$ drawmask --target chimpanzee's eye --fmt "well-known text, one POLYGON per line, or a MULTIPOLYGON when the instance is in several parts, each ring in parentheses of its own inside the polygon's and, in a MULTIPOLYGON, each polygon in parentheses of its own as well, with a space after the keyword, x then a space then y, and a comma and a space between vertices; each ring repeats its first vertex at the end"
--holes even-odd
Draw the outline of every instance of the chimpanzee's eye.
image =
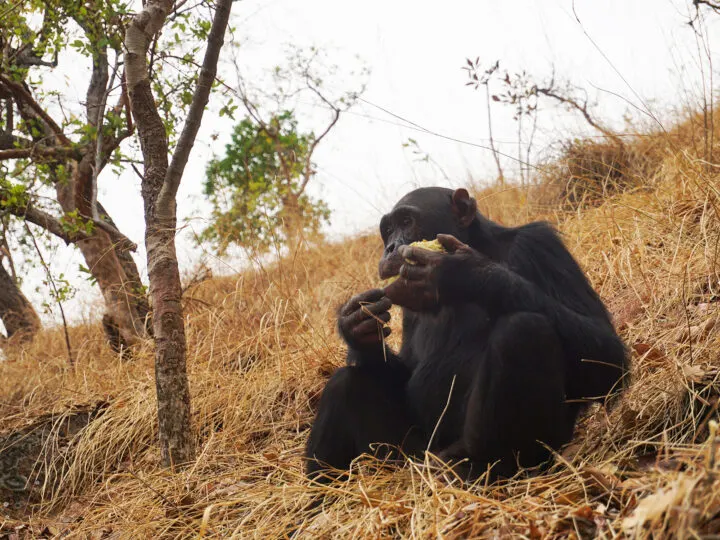
POLYGON ((413 223, 413 219, 411 216, 407 215, 402 218, 402 223, 403 227, 408 227, 412 225, 413 223))

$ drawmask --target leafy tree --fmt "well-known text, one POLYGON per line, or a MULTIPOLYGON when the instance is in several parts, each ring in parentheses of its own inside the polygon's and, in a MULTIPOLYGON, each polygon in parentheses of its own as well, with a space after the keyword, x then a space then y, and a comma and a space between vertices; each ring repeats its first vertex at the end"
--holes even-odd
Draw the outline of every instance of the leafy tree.
MULTIPOLYGON (((149 299, 132 254, 137 245, 120 232, 98 199, 98 182, 112 173, 117 176, 131 164, 140 176, 136 124, 132 116, 127 79, 128 63, 124 56, 123 39, 134 17, 133 8, 147 5, 133 0, 15 0, 0 7, 0 218, 12 217, 7 225, 17 247, 26 235, 25 223, 80 250, 85 262, 78 273, 89 272, 102 293, 107 311, 102 321, 112 344, 125 347, 149 336, 149 299), (75 75, 71 87, 85 89, 85 96, 79 104, 49 73, 78 60, 92 67, 88 75, 75 75)), ((211 25, 206 4, 179 0, 162 4, 168 22, 151 43, 148 64, 154 98, 162 118, 163 132, 171 146, 179 136, 178 129, 191 103, 199 70, 195 59, 206 45, 211 25)))
POLYGON ((160 443, 164 465, 179 465, 192 460, 194 454, 186 364, 186 345, 182 313, 180 280, 174 240, 176 232, 176 194, 213 85, 232 0, 193 2, 186 0, 15 0, 0 7, 0 218, 11 216, 16 221, 15 233, 20 239, 28 223, 78 248, 86 261, 84 271, 89 272, 103 292, 107 313, 103 321, 108 334, 128 346, 148 336, 149 301, 131 253, 137 246, 119 231, 98 200, 98 178, 108 168, 119 174, 129 163, 142 179, 150 292, 153 304, 152 331, 156 344, 156 376, 160 443), (53 78, 46 73, 66 61, 76 61, 79 54, 91 67, 90 77, 72 80, 73 87, 85 85, 87 95, 80 105, 52 86, 53 78), (195 60, 205 48, 202 66, 195 60))
POLYGON ((311 199, 304 191, 315 172, 311 159, 314 143, 318 140, 313 133, 302 133, 298 131, 297 121, 292 111, 284 111, 271 118, 267 124, 254 121, 251 117, 244 118, 234 129, 231 141, 225 148, 225 157, 211 161, 207 168, 207 176, 204 186, 205 194, 213 205, 212 222, 202 233, 200 239, 213 241, 223 254, 229 245, 251 246, 264 252, 276 241, 292 244, 294 237, 303 234, 317 234, 322 223, 329 220, 330 212, 324 201, 311 199), (278 231, 282 231, 282 238, 278 238, 278 231))
POLYGON ((338 66, 326 62, 324 53, 317 48, 301 49, 291 46, 286 63, 269 70, 270 80, 264 79, 262 74, 244 75, 236 55, 234 65, 238 82, 236 89, 222 84, 238 101, 231 98, 219 113, 233 118, 240 106, 244 107, 246 115, 235 127, 224 157, 213 159, 206 170, 205 194, 213 206, 212 221, 196 240, 211 240, 222 254, 232 244, 251 247, 262 252, 274 244, 283 244, 293 251, 304 237, 317 235, 323 223, 329 221, 330 213, 325 201, 311 198, 305 190, 316 174, 313 158, 318 146, 336 126, 342 114, 355 105, 364 90, 368 70, 363 65, 357 73, 352 66, 338 77, 338 66), (358 80, 358 90, 328 89, 324 80, 358 80), (300 129, 298 117, 306 107, 312 109, 313 129, 300 129))
MULTIPOLYGON (((121 162, 120 144, 133 134, 134 128, 128 114, 126 92, 120 91, 122 75, 120 64, 123 23, 129 4, 120 0, 78 2, 70 0, 20 0, 3 7, 0 19, 0 121, 0 211, 15 218, 16 222, 27 222, 79 248, 105 299, 107 323, 117 329, 117 335, 124 344, 130 345, 145 334, 145 321, 149 308, 136 265, 129 253, 137 247, 116 228, 97 200, 97 178, 106 165, 121 162), (43 74, 57 67, 64 53, 78 53, 88 59, 92 67, 83 109, 64 101, 62 94, 43 82, 43 74), (115 104, 107 105, 111 94, 115 104)), ((16 235, 25 235, 23 226, 13 228, 16 235)))

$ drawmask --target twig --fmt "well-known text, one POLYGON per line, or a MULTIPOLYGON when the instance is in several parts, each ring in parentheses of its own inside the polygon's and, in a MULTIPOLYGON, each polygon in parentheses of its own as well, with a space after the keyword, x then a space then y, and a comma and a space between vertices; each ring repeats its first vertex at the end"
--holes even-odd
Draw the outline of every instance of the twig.
POLYGON ((47 276, 55 295, 55 300, 59 308, 63 324, 64 333, 68 356, 68 360, 70 367, 74 367, 74 362, 72 349, 69 335, 68 326, 63 306, 60 298, 59 293, 51 272, 45 260, 34 236, 26 221, 24 225, 27 232, 31 239, 38 256, 47 276))
POLYGON ((426 450, 429 452, 440 424, 449 407, 456 378, 455 374, 452 379, 450 388, 448 394, 448 398, 444 407, 436 423, 428 443, 426 450))
POLYGON ((498 170, 498 178, 501 185, 505 184, 504 174, 500 160, 500 157, 495 145, 492 127, 491 106, 489 86, 489 81, 484 85, 485 87, 486 104, 488 119, 488 131, 490 148, 498 170))

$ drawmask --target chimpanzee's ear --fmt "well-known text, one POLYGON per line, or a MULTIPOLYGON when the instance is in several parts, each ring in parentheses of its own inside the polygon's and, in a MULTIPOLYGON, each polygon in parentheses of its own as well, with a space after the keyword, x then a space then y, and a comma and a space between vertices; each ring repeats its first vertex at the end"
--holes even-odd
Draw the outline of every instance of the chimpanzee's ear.
POLYGON ((461 227, 465 228, 469 227, 472 222, 475 218, 477 213, 477 204, 474 198, 471 197, 466 189, 461 188, 456 190, 455 190, 452 196, 452 211, 457 218, 461 227))

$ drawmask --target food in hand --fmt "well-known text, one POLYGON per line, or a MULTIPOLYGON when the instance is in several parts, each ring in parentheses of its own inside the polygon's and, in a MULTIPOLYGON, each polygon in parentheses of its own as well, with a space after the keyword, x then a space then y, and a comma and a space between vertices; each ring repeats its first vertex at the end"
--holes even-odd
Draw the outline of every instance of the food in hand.
MULTIPOLYGON (((437 252, 446 252, 445 248, 442 245, 437 239, 433 240, 424 240, 411 243, 410 246, 413 246, 430 251, 437 252)), ((381 287, 386 287, 388 286, 398 279, 399 275, 395 275, 385 280, 381 283, 381 287)), ((416 263, 409 259, 405 259, 405 263, 412 265, 416 263)))

